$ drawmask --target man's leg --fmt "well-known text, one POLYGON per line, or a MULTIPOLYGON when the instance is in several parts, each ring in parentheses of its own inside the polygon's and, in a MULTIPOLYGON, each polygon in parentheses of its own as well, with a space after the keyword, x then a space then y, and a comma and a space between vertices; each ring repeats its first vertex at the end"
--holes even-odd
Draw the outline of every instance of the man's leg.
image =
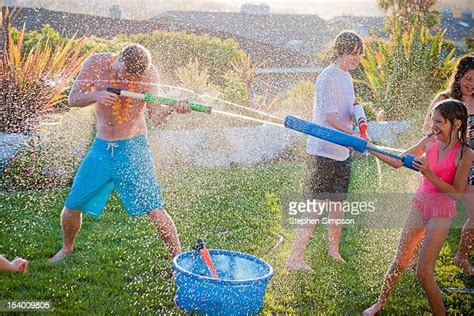
POLYGON ((163 241, 170 252, 173 258, 181 252, 181 248, 177 230, 174 222, 167 212, 163 209, 158 209, 151 211, 148 215, 152 220, 157 230, 157 234, 163 241))
POLYGON ((308 213, 308 217, 312 223, 308 223, 301 228, 297 229, 294 243, 293 248, 289 257, 286 262, 286 267, 290 270, 296 271, 305 270, 313 270, 304 260, 304 253, 306 248, 310 241, 314 231, 315 227, 314 223, 319 217, 319 212, 312 212, 308 213))
POLYGON ((330 202, 329 216, 328 217, 330 221, 328 228, 329 247, 328 254, 331 257, 335 259, 345 261, 342 257, 339 252, 339 247, 340 239, 342 231, 342 224, 335 224, 334 221, 344 220, 344 214, 342 211, 342 202, 330 202))
POLYGON ((61 261, 65 257, 72 253, 75 239, 79 230, 80 230, 82 221, 82 212, 76 210, 72 210, 65 207, 62 212, 61 217, 61 223, 63 234, 63 247, 53 256, 48 260, 52 262, 57 262, 61 261))

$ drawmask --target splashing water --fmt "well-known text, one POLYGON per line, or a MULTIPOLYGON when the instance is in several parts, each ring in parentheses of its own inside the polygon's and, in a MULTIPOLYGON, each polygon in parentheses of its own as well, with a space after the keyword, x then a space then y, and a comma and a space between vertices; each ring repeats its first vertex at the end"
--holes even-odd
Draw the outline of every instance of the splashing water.
MULTIPOLYGON (((270 122, 272 121, 258 119, 242 115, 231 113, 223 111, 215 110, 213 108, 212 113, 215 113, 232 117, 238 118, 261 123, 275 125, 273 126, 286 127, 282 124, 280 123, 270 122)), ((284 121, 281 119, 280 119, 280 120, 284 121)))
MULTIPOLYGON (((382 187, 382 172, 381 163, 379 159, 375 159, 376 163, 378 179, 378 186, 381 187, 382 187)), ((396 152, 403 153, 407 151, 405 150, 395 148, 377 145, 378 148, 383 150, 396 152)))
POLYGON ((398 149, 390 147, 381 146, 377 145, 377 147, 384 150, 398 152, 402 153, 406 152, 406 150, 400 149, 398 149))

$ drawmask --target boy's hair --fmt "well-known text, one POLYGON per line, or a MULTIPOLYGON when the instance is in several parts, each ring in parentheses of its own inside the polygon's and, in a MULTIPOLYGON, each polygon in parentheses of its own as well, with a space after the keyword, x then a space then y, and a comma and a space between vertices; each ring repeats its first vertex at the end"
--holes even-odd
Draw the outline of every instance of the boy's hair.
POLYGON ((470 70, 474 69, 474 55, 469 55, 464 57, 459 60, 452 75, 448 86, 448 90, 444 94, 451 98, 462 101, 462 93, 460 83, 462 77, 470 70))
MULTIPOLYGON (((463 102, 453 99, 448 99, 442 101, 435 105, 433 112, 438 111, 444 119, 451 123, 451 132, 453 131, 454 127, 455 120, 461 120, 461 125, 457 133, 457 137, 461 142, 463 146, 470 147, 467 140, 467 133, 468 125, 467 127, 468 118, 468 114, 467 109, 463 102)), ((451 141, 451 133, 450 138, 448 145, 451 141)), ((462 157, 462 150, 461 152, 461 159, 462 157)))
POLYGON ((360 36, 356 33, 352 31, 343 31, 335 38, 334 43, 332 55, 332 61, 334 62, 339 58, 345 55, 349 55, 356 50, 361 53, 363 52, 363 42, 360 36))
POLYGON ((141 45, 137 44, 131 44, 122 49, 120 56, 121 59, 124 63, 125 69, 129 74, 141 76, 149 68, 151 61, 151 56, 149 52, 146 48, 141 45))

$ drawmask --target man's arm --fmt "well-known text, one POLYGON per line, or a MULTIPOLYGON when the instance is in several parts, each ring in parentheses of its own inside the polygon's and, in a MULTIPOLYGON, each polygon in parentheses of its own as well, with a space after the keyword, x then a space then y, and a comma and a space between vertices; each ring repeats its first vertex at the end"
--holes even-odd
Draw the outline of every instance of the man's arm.
POLYGON ((337 113, 333 112, 331 113, 327 113, 325 114, 325 118, 326 122, 328 122, 333 128, 343 132, 350 135, 359 135, 359 133, 353 130, 348 128, 342 123, 338 117, 337 113))
MULTIPOLYGON (((147 108, 148 114, 150 118, 153 122, 158 123, 171 114, 175 109, 171 106, 163 106, 157 103, 147 103, 147 108)), ((146 92, 156 95, 160 95, 160 90, 158 86, 159 80, 159 76, 157 71, 155 67, 151 64, 149 71, 149 80, 151 84, 147 86, 148 91, 146 92)))
MULTIPOLYGON (((155 103, 151 104, 147 104, 148 112, 150 118, 155 122, 159 122, 168 116, 174 111, 181 114, 186 114, 192 111, 188 105, 187 100, 178 100, 175 106, 170 106, 160 105, 155 103)), ((160 90, 157 85, 159 82, 159 76, 157 70, 152 64, 150 67, 150 73, 149 80, 153 85, 148 86, 150 90, 149 92, 156 95, 160 95, 160 90)))
POLYGON ((85 62, 79 74, 74 83, 68 98, 69 105, 73 107, 84 107, 97 102, 107 105, 113 105, 119 97, 113 93, 108 92, 104 90, 102 91, 92 91, 92 87, 94 86, 94 79, 97 74, 98 68, 97 56, 90 56, 85 62))

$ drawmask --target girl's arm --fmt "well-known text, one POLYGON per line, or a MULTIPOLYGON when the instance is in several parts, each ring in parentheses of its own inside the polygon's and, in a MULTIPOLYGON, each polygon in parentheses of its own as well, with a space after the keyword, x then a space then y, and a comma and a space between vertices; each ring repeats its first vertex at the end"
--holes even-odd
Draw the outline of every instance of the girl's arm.
POLYGON ((473 158, 473 154, 471 148, 464 147, 463 150, 462 157, 457 166, 454 180, 452 185, 444 181, 432 173, 427 162, 426 161, 418 162, 414 161, 414 166, 420 169, 420 172, 425 176, 441 191, 446 194, 455 199, 459 199, 465 191, 467 185, 467 181, 473 158))
MULTIPOLYGON (((431 137, 424 137, 424 138, 419 141, 419 142, 402 154, 402 156, 409 154, 419 157, 425 153, 426 151, 426 147, 430 145, 431 145, 432 141, 431 137)), ((397 159, 375 152, 368 150, 370 153, 382 161, 395 168, 399 168, 403 166, 403 162, 397 159)))

